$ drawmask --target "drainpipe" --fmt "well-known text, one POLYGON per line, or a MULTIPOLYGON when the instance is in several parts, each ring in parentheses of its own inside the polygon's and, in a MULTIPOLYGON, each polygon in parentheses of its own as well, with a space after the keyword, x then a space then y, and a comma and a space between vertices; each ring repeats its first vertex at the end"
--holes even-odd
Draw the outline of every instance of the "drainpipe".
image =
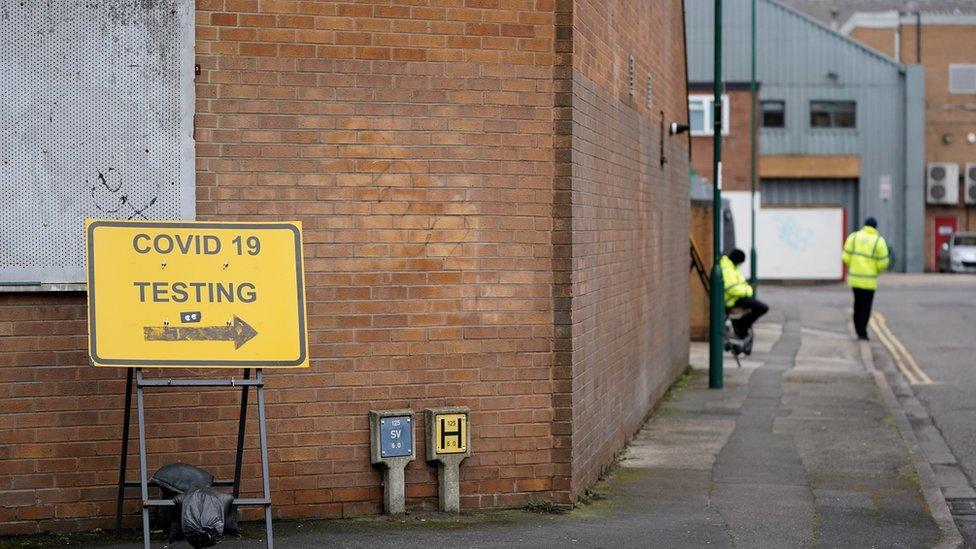
POLYGON ((750 282, 755 291, 757 283, 756 226, 756 208, 757 160, 757 115, 756 110, 758 97, 757 90, 756 67, 756 0, 751 0, 751 77, 750 84, 751 116, 751 145, 750 149, 751 155, 751 192, 750 196, 751 230, 750 271, 750 282))
POLYGON ((918 64, 922 64, 922 46, 921 48, 922 35, 921 37, 922 29, 921 14, 919 10, 916 10, 915 14, 916 16, 916 61, 918 64))
POLYGON ((709 356, 709 388, 721 389, 724 383, 723 360, 723 335, 725 318, 724 283, 719 263, 722 256, 721 227, 721 212, 722 208, 721 197, 722 174, 721 153, 722 116, 722 0, 715 0, 714 49, 714 89, 713 112, 713 246, 710 294, 710 333, 709 356))

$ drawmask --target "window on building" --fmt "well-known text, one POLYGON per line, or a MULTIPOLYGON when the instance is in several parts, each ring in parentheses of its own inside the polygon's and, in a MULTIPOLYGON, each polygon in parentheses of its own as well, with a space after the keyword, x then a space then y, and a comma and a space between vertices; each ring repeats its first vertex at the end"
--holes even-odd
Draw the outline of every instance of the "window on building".
POLYGON ((765 128, 781 128, 785 127, 785 101, 779 100, 766 100, 760 102, 761 116, 761 125, 765 128))
POLYGON ((810 123, 812 128, 852 128, 856 127, 856 104, 852 101, 811 101, 810 106, 810 123))
POLYGON ((959 64, 953 63, 949 65, 949 89, 950 93, 954 93, 971 94, 976 93, 976 64, 959 64))
MULTIPOLYGON (((689 122, 691 135, 696 136, 706 136, 714 134, 713 113, 713 102, 714 96, 710 95, 693 95, 689 97, 689 122)), ((729 101, 727 95, 722 95, 722 135, 729 135, 729 101)))

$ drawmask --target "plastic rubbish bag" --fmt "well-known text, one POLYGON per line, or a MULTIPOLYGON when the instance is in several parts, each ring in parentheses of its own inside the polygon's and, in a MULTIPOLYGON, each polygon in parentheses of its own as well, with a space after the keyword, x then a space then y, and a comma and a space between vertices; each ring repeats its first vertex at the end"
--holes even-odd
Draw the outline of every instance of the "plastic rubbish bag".
POLYGON ((210 487, 213 483, 213 477, 209 472, 189 464, 177 462, 165 465, 155 472, 151 480, 162 488, 164 497, 168 499, 180 493, 184 493, 194 488, 210 487))
POLYGON ((220 542, 221 538, 224 534, 236 534, 236 513, 233 507, 233 496, 211 487, 205 488, 196 488, 174 497, 174 501, 181 510, 180 515, 180 536, 175 540, 171 534, 170 542, 185 538, 195 548, 210 547, 220 542))
MULTIPOLYGON (((207 471, 186 463, 171 463, 165 465, 155 472, 150 481, 161 488, 162 499, 171 499, 192 489, 211 487, 213 483, 213 476, 207 471)), ((159 528, 168 531, 172 542, 174 535, 179 535, 179 509, 165 507, 158 510, 156 523, 159 528)))

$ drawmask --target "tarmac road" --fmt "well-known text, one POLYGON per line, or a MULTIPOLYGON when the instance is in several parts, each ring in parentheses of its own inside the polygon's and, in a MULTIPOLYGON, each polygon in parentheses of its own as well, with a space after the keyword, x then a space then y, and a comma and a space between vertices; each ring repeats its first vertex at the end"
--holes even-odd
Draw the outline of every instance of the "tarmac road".
POLYGON ((897 275, 884 277, 875 301, 875 310, 883 313, 892 332, 906 347, 922 370, 932 379, 932 384, 913 384, 915 395, 921 400, 970 480, 976 479, 976 275, 897 275))

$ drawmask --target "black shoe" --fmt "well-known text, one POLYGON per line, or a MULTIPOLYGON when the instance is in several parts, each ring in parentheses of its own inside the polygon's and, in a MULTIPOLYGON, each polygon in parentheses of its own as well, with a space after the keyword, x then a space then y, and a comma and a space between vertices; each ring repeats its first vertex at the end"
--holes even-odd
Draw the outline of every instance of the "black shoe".
POLYGON ((869 337, 866 335, 859 335, 858 338, 858 340, 865 341, 869 341, 869 337))

